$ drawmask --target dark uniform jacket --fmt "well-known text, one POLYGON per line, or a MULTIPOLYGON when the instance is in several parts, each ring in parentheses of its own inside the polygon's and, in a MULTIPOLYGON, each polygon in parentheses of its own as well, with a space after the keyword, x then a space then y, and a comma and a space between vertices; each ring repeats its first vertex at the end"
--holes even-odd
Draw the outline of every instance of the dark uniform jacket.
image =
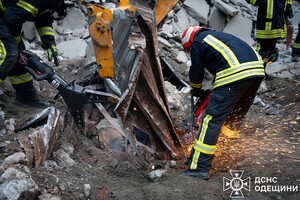
POLYGON ((23 23, 27 21, 34 22, 42 41, 45 48, 48 48, 51 44, 55 44, 54 35, 53 31, 52 26, 53 21, 52 12, 58 4, 58 0, 0 0, 0 9, 3 15, 5 22, 18 42, 21 40, 20 36, 22 28, 23 23))
POLYGON ((190 81, 193 88, 200 88, 204 77, 205 69, 215 76, 214 87, 215 88, 242 80, 254 77, 265 77, 263 62, 259 54, 250 46, 242 40, 232 35, 226 33, 218 32, 208 29, 210 30, 202 30, 198 32, 191 47, 191 56, 192 66, 190 67, 189 76, 190 81))
POLYGON ((282 39, 286 37, 286 23, 285 18, 287 15, 291 15, 291 13, 286 13, 289 12, 293 12, 291 11, 292 5, 292 0, 245 0, 249 3, 255 6, 258 6, 257 22, 256 27, 256 38, 263 39, 278 39, 282 38, 282 39))

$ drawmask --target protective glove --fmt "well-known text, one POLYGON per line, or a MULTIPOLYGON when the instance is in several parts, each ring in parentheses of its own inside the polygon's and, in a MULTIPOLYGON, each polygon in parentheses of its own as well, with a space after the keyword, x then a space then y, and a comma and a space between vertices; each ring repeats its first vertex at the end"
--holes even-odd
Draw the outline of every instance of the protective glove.
POLYGON ((60 62, 58 55, 57 49, 55 44, 52 44, 47 50, 48 56, 48 60, 51 61, 52 61, 53 58, 54 60, 54 62, 56 66, 58 66, 60 62))
POLYGON ((192 95, 195 97, 202 97, 204 94, 204 90, 203 90, 200 88, 192 88, 191 92, 191 96, 192 95))

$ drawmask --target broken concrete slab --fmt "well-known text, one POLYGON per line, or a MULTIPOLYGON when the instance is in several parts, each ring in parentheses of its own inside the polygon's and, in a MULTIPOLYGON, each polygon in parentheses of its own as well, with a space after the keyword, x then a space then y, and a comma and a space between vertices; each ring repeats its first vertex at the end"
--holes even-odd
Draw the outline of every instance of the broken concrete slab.
POLYGON ((282 72, 277 74, 277 76, 278 78, 287 79, 293 80, 295 76, 294 75, 294 74, 289 71, 282 71, 282 72))
POLYGON ((176 18, 181 20, 175 20, 172 24, 174 28, 174 34, 180 36, 181 36, 182 32, 188 27, 192 25, 198 25, 199 23, 199 22, 188 14, 186 9, 182 8, 176 14, 176 18))
POLYGON ((239 10, 232 5, 224 2, 225 1, 219 0, 215 0, 214 3, 215 6, 220 10, 226 14, 226 15, 233 16, 237 15, 239 12, 239 10))
POLYGON ((37 31, 33 22, 25 22, 22 27, 23 29, 23 35, 24 39, 29 40, 27 41, 32 41, 36 39, 37 31))
POLYGON ((74 40, 66 41, 61 43, 57 45, 57 48, 59 52, 61 55, 62 56, 68 59, 72 59, 80 57, 85 57, 86 53, 86 49, 87 45, 86 41, 82 39, 76 39, 74 40))
POLYGON ((180 63, 185 63, 189 60, 185 52, 183 51, 179 51, 176 57, 176 60, 180 63))
POLYGON ((173 24, 170 23, 170 24, 165 23, 162 27, 158 32, 158 35, 165 36, 169 38, 172 38, 173 36, 174 31, 174 27, 173 24))
POLYGON ((15 119, 13 118, 8 118, 10 119, 6 119, 4 122, 6 131, 6 134, 10 134, 14 132, 15 128, 15 119))
POLYGON ((20 163, 25 163, 29 160, 25 157, 27 156, 22 152, 18 152, 16 153, 15 153, 11 155, 4 159, 2 164, 5 165, 10 165, 20 163))
POLYGON ((181 95, 179 93, 181 92, 176 89, 176 86, 172 85, 170 82, 166 81, 165 81, 167 97, 168 99, 168 104, 169 108, 175 110, 179 110, 183 109, 183 107, 181 103, 182 99, 181 95))
POLYGON ((235 15, 237 16, 232 17, 228 23, 225 27, 223 31, 223 32, 228 33, 229 33, 238 37, 246 42, 251 46, 254 46, 255 42, 252 38, 251 36, 252 24, 252 20, 250 20, 240 15, 235 15))
POLYGON ((159 43, 160 43, 170 48, 174 47, 173 46, 169 41, 161 37, 158 37, 158 39, 159 43))
POLYGON ((288 65, 282 63, 276 62, 269 64, 266 65, 266 70, 265 68, 266 74, 270 75, 276 73, 282 72, 283 71, 287 71, 289 69, 288 65))
POLYGON ((192 0, 188 0, 184 1, 183 7, 186 9, 190 16, 191 16, 195 19, 203 24, 207 25, 207 19, 209 14, 210 8, 206 1, 192 0))
POLYGON ((240 10, 245 10, 247 12, 251 12, 252 8, 252 5, 248 3, 244 0, 230 0, 230 1, 233 5, 238 6, 242 9, 240 10))
POLYGON ((67 14, 64 18, 62 22, 62 26, 66 29, 70 29, 72 30, 84 27, 85 26, 87 22, 86 23, 86 18, 84 14, 80 9, 74 7, 70 9, 67 14))
POLYGON ((89 38, 87 41, 86 54, 86 58, 91 58, 91 57, 95 58, 94 46, 93 45, 92 39, 89 38))
POLYGON ((58 165, 58 166, 63 167, 72 167, 75 163, 75 162, 63 149, 59 149, 59 150, 53 153, 53 156, 56 161, 58 165))
POLYGON ((208 25, 217 31, 218 31, 222 32, 226 24, 226 16, 223 12, 219 10, 214 6, 211 9, 210 16, 209 14, 208 21, 208 25))
POLYGON ((30 175, 12 167, 10 167, 1 175, 0 180, 1 185, 0 186, 0 199, 18 200, 21 199, 31 200, 35 200, 39 194, 39 189, 37 185, 31 177, 30 175))
POLYGON ((57 196, 47 193, 39 196, 38 195, 38 200, 61 200, 61 198, 57 196))
POLYGON ((152 179, 159 178, 166 174, 167 171, 164 169, 158 169, 153 171, 152 171, 148 173, 149 178, 152 179))

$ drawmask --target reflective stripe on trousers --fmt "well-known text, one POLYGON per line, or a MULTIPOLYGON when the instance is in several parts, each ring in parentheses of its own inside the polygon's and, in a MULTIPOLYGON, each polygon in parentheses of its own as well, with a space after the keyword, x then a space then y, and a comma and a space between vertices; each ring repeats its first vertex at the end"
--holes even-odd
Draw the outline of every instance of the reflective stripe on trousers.
POLYGON ((0 39, 0 67, 1 65, 4 61, 6 56, 6 50, 4 45, 2 41, 0 39))
POLYGON ((24 74, 19 76, 8 76, 9 79, 12 85, 13 83, 13 85, 25 83, 31 81, 33 78, 28 72, 24 74))

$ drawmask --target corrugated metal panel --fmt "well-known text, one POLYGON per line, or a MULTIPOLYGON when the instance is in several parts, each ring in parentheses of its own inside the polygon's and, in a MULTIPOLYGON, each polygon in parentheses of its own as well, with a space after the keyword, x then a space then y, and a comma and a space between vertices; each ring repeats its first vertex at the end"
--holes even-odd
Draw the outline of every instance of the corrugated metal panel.
POLYGON ((133 22, 131 17, 128 13, 125 19, 125 12, 121 12, 115 13, 114 18, 117 22, 113 22, 113 41, 116 76, 115 82, 120 88, 122 92, 122 96, 115 110, 118 117, 122 122, 126 130, 132 135, 135 127, 141 130, 149 136, 152 146, 158 155, 166 156, 167 151, 172 157, 178 157, 181 146, 180 141, 177 136, 167 103, 167 98, 165 92, 164 80, 158 55, 158 44, 156 32, 156 25, 153 16, 152 10, 145 7, 137 8, 138 15, 133 22), (126 22, 124 26, 122 21, 126 22))

